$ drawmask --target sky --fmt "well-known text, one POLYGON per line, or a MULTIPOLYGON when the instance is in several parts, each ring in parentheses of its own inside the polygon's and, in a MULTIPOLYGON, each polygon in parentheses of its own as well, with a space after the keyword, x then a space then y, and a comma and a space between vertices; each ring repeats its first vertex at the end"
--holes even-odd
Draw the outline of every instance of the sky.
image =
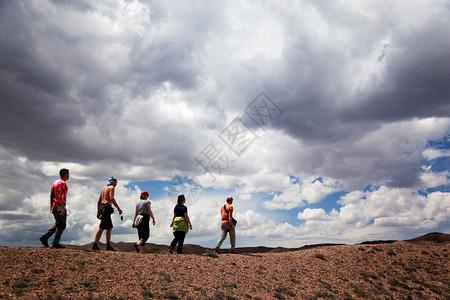
MULTIPOLYGON (((185 242, 213 248, 220 235, 220 209, 228 196, 234 196, 234 215, 237 220, 237 246, 299 247, 319 243, 356 243, 372 240, 410 239, 431 232, 450 233, 450 11, 450 1, 164 1, 110 0, 98 1, 0 0, 0 223, 0 246, 40 246, 39 238, 54 222, 49 210, 49 188, 62 168, 69 168, 68 224, 60 243, 80 245, 91 243, 99 224, 96 214, 97 197, 110 176, 117 177, 116 199, 123 212, 123 221, 114 213, 112 242, 136 242, 138 233, 131 226, 136 204, 143 189, 149 191, 156 223, 151 229, 150 243, 168 244, 173 237, 170 226, 176 196, 184 192, 193 227, 185 242)), ((230 247, 227 239, 222 247, 230 247)))

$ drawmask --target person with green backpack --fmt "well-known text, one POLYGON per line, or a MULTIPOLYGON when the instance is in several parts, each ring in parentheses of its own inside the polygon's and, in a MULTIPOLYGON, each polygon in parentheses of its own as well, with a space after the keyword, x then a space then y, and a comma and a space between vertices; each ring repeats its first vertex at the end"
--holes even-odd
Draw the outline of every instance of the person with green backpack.
POLYGON ((187 212, 187 207, 184 205, 186 201, 184 194, 178 196, 177 203, 174 209, 174 213, 172 221, 170 225, 173 229, 174 238, 169 247, 169 253, 173 255, 173 251, 178 243, 177 252, 178 254, 182 254, 182 249, 184 242, 185 237, 189 230, 192 230, 192 226, 187 212))

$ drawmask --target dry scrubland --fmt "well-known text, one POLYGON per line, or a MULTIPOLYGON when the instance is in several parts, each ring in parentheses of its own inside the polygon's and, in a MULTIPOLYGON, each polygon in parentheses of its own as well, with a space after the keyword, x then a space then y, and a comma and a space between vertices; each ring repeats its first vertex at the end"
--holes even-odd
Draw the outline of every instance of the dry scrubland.
POLYGON ((1 268, 0 273, 0 298, 15 299, 222 299, 450 299, 450 283, 449 242, 425 242, 415 243, 402 241, 393 243, 379 244, 319 246, 307 249, 274 253, 277 249, 264 253, 252 252, 248 249, 238 254, 216 254, 207 249, 186 245, 186 251, 196 254, 171 255, 164 253, 147 253, 143 255, 125 251, 110 252, 102 251, 94 252, 72 247, 65 249, 0 247, 1 268))

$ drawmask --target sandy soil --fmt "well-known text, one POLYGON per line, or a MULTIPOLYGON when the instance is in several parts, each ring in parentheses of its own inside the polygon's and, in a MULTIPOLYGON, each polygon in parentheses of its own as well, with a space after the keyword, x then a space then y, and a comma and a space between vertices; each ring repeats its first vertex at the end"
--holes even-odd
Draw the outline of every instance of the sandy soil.
POLYGON ((172 255, 164 253, 148 253, 141 255, 137 253, 120 251, 114 252, 101 251, 97 252, 76 249, 26 248, 0 247, 0 298, 13 299, 218 299, 450 299, 450 272, 449 253, 450 243, 422 243, 397 242, 389 244, 321 246, 309 249, 278 253, 266 253, 216 254, 211 251, 201 254, 172 255))

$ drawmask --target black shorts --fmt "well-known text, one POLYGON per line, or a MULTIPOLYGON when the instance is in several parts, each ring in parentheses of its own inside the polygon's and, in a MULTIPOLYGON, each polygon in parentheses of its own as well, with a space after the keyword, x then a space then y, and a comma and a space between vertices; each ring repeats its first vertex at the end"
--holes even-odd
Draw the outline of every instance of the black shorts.
POLYGON ((101 221, 99 227, 99 228, 104 229, 109 229, 113 228, 112 220, 111 219, 111 215, 114 211, 110 204, 102 204, 100 205, 101 221))

